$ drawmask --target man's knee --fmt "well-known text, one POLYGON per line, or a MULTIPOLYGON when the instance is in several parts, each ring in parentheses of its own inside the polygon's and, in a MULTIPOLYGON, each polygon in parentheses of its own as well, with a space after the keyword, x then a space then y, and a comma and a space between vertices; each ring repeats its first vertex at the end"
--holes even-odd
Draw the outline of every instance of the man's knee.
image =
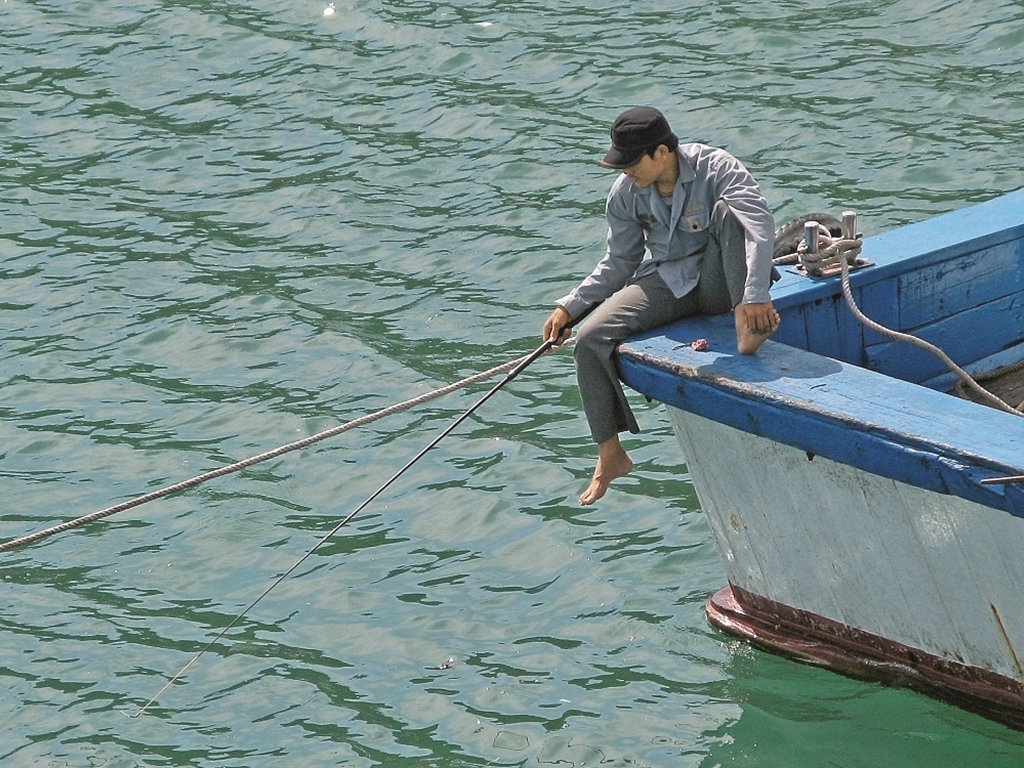
POLYGON ((723 249, 738 242, 743 243, 743 227, 728 204, 723 200, 718 200, 712 210, 711 223, 711 235, 720 245, 723 249))
POLYGON ((732 214, 732 211, 727 202, 720 199, 714 205, 712 213, 712 223, 719 228, 726 217, 732 214))
POLYGON ((578 359, 582 356, 596 354, 606 342, 599 322, 593 322, 594 318, 590 318, 576 329, 575 344, 573 352, 574 358, 578 359))

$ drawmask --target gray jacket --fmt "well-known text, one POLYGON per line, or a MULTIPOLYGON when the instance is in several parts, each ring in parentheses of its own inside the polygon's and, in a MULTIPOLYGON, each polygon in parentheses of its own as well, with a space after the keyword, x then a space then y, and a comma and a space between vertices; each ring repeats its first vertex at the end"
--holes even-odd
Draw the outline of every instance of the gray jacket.
POLYGON ((775 226, 773 216, 755 180, 740 161, 724 150, 697 143, 686 143, 678 147, 680 174, 670 204, 664 201, 653 184, 645 189, 637 188, 624 173, 615 180, 605 204, 608 228, 606 253, 591 273, 571 292, 556 302, 575 318, 592 305, 602 301, 626 285, 630 278, 657 271, 676 297, 681 297, 697 286, 702 258, 708 242, 711 211, 718 200, 724 200, 742 225, 746 236, 747 275, 743 303, 763 303, 769 301, 775 226))

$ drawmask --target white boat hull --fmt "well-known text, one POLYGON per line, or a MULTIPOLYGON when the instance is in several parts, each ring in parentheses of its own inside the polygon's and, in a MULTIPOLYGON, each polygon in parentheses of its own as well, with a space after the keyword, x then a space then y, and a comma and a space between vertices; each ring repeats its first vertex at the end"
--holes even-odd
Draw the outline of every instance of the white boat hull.
POLYGON ((668 412, 725 567, 730 588, 709 603, 709 616, 718 627, 780 653, 856 675, 912 685, 971 709, 997 705, 985 715, 1016 724, 1013 708, 1024 703, 1024 613, 1019 585, 1024 583, 1024 529, 1019 518, 961 498, 933 492, 875 475, 669 406, 668 412))

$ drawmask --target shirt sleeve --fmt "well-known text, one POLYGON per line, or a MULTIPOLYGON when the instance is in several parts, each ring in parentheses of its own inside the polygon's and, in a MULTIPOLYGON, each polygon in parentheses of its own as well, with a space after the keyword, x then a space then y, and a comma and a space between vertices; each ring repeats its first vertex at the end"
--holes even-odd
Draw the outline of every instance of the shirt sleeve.
POLYGON ((601 302, 623 287, 636 271, 645 255, 645 237, 642 225, 630 210, 628 194, 624 194, 624 186, 632 183, 622 174, 610 190, 606 203, 606 217, 608 224, 605 254, 592 271, 572 292, 555 302, 575 318, 591 306, 601 302))
POLYGON ((744 229, 747 267, 747 276, 742 303, 767 303, 770 299, 771 277, 775 230, 774 218, 754 178, 739 160, 723 151, 723 158, 716 170, 715 186, 718 197, 726 202, 744 229))

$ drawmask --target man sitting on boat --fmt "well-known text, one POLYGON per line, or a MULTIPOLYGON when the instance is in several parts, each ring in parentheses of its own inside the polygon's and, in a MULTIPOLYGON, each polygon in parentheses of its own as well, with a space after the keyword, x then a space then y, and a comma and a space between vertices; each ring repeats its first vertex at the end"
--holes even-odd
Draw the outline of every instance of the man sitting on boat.
POLYGON ((584 409, 599 455, 591 483, 578 500, 584 506, 600 500, 613 480, 628 473, 634 465, 617 437, 621 431, 640 432, 619 381, 613 357, 617 345, 627 337, 696 313, 719 314, 734 311, 738 353, 753 354, 777 327, 780 319, 769 298, 769 287, 777 274, 772 265, 775 221, 756 182, 741 162, 724 150, 698 143, 680 144, 663 113, 651 107, 636 107, 621 113, 611 126, 611 147, 600 164, 623 171, 611 187, 606 203, 607 251, 590 275, 561 300, 543 326, 543 338, 561 344, 569 338, 568 323, 593 309, 579 330, 574 355, 584 409))

